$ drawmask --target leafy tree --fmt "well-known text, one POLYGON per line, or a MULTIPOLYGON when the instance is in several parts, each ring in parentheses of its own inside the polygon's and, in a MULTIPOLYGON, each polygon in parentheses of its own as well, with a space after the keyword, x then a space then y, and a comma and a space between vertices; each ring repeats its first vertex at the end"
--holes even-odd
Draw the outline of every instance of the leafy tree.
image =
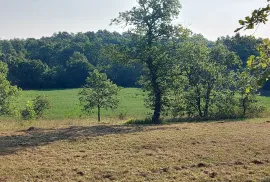
POLYGON ((18 55, 21 57, 25 57, 26 52, 27 52, 25 48, 25 42, 23 40, 19 39, 14 39, 10 40, 10 41, 13 47, 17 54, 18 55))
POLYGON ((104 73, 99 73, 98 70, 94 70, 87 79, 86 81, 87 83, 80 93, 79 92, 80 97, 80 101, 83 106, 85 111, 91 111, 95 108, 99 109, 98 110, 98 121, 100 121, 101 109, 101 108, 108 109, 113 109, 117 108, 119 101, 118 97, 117 97, 119 90, 117 86, 110 81, 104 73))
POLYGON ((1 41, 2 54, 7 55, 16 55, 16 52, 12 45, 10 41, 6 40, 2 40, 4 41, 1 41))
POLYGON ((255 55, 258 56, 259 54, 259 50, 258 52, 257 47, 264 41, 261 39, 256 39, 255 37, 251 36, 240 36, 240 34, 236 34, 235 36, 230 37, 228 36, 219 38, 217 42, 221 42, 223 44, 227 47, 229 51, 235 52, 239 56, 242 61, 242 66, 246 67, 246 64, 248 59, 251 55, 255 55))
POLYGON ((93 65, 90 64, 87 59, 84 55, 78 52, 74 52, 74 54, 72 55, 67 63, 67 69, 66 71, 69 87, 75 87, 77 88, 83 86, 88 75, 88 73, 94 69, 93 65))
POLYGON ((121 50, 127 54, 124 57, 130 60, 137 60, 142 61, 144 65, 146 65, 148 73, 149 73, 147 79, 150 83, 150 91, 153 95, 153 104, 154 112, 152 118, 152 122, 157 124, 160 123, 159 119, 161 114, 163 90, 159 81, 159 72, 162 71, 164 65, 163 58, 167 56, 166 51, 167 50, 163 50, 161 46, 158 46, 158 42, 168 40, 173 37, 175 32, 175 28, 172 24, 172 22, 179 14, 180 8, 181 6, 179 0, 138 0, 137 2, 138 4, 129 11, 124 12, 120 13, 118 18, 111 21, 118 25, 123 24, 130 27, 130 31, 133 37, 132 42, 134 49, 126 50, 121 50))
POLYGON ((34 89, 38 88, 38 89, 42 88, 43 78, 44 74, 48 68, 47 65, 43 64, 42 61, 38 60, 24 60, 18 64, 16 72, 16 76, 19 81, 18 80, 18 85, 21 87, 29 89, 34 89))
POLYGON ((8 68, 6 64, 1 61, 0 62, 0 115, 8 115, 15 114, 14 100, 16 99, 19 93, 19 89, 15 86, 11 86, 10 82, 7 80, 8 68))
POLYGON ((215 44, 212 48, 208 48, 204 42, 198 43, 187 41, 188 42, 181 43, 181 46, 176 51, 177 62, 176 62, 172 72, 170 78, 167 88, 166 96, 167 105, 174 117, 179 116, 184 116, 206 118, 222 118, 235 117, 237 112, 234 107, 237 103, 236 94, 238 89, 237 84, 237 76, 239 72, 231 68, 239 68, 240 64, 240 61, 238 57, 235 53, 229 51, 226 47, 221 44, 215 44))

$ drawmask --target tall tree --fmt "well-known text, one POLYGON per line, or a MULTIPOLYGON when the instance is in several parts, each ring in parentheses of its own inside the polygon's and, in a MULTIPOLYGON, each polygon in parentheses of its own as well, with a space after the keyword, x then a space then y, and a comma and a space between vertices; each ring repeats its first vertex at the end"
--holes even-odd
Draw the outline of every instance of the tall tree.
POLYGON ((149 72, 149 80, 151 84, 151 91, 153 94, 153 100, 154 112, 152 118, 152 122, 156 124, 160 123, 160 119, 162 104, 162 97, 163 93, 162 91, 161 84, 159 81, 159 72, 163 61, 164 61, 163 57, 166 57, 165 50, 159 52, 158 43, 165 39, 169 40, 169 39, 173 37, 176 28, 172 25, 172 22, 179 14, 181 6, 179 0, 137 0, 137 6, 133 7, 130 11, 120 13, 118 18, 112 20, 112 23, 119 25, 123 23, 130 28, 133 38, 133 44, 136 50, 126 51, 128 53, 127 58, 135 60, 139 60, 143 62, 146 66, 149 72))

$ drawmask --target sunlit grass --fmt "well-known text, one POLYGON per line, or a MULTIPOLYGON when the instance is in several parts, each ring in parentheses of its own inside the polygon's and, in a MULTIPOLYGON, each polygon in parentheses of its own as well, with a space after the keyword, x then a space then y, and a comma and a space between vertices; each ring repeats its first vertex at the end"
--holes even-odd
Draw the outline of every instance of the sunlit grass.
POLYGON ((182 181, 260 181, 270 176, 270 122, 265 119, 253 119, 240 122, 187 123, 158 126, 133 126, 114 124, 110 124, 110 121, 100 124, 87 121, 65 120, 57 122, 52 121, 42 121, 33 125, 40 127, 30 131, 26 131, 26 127, 18 131, 0 131, 0 181, 44 181, 48 182, 61 181, 182 181))
MULTIPOLYGON (((81 106, 79 102, 79 97, 78 95, 79 89, 71 89, 67 90, 31 91, 23 91, 21 96, 18 101, 17 105, 21 108, 25 107, 26 102, 33 99, 38 95, 44 95, 48 96, 52 104, 52 108, 46 112, 43 119, 51 120, 60 119, 78 119, 80 118, 85 119, 87 118, 94 119, 97 117, 96 110, 92 113, 90 115, 82 111, 81 106)), ((145 107, 144 102, 144 93, 140 89, 132 88, 125 88, 121 90, 119 95, 120 101, 118 109, 114 110, 102 110, 101 115, 102 119, 107 119, 109 118, 113 119, 117 119, 121 113, 125 118, 123 119, 130 118, 145 118, 150 111, 150 110, 145 107)))

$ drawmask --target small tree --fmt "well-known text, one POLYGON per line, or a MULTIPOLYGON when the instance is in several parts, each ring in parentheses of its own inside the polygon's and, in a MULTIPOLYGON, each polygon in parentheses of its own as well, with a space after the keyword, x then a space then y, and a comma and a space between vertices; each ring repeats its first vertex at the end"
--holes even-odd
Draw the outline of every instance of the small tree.
POLYGON ((98 121, 100 121, 100 116, 101 108, 108 109, 113 109, 117 108, 119 101, 118 97, 117 97, 119 90, 117 86, 110 81, 104 73, 99 73, 99 71, 98 70, 94 70, 86 80, 86 84, 84 88, 79 92, 80 100, 81 104, 84 106, 84 110, 89 112, 96 108, 98 109, 98 121))

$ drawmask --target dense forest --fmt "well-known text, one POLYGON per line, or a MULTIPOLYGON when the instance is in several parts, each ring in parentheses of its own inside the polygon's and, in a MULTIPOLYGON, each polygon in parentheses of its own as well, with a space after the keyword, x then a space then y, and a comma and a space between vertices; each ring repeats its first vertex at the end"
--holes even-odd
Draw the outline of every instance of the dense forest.
MULTIPOLYGON (((96 32, 79 33, 75 34, 64 32, 55 33, 52 37, 43 37, 39 39, 30 38, 24 39, 0 40, 0 60, 8 64, 9 70, 8 79, 13 84, 25 89, 77 88, 83 86, 88 75, 92 70, 97 69, 102 72, 106 73, 111 80, 118 85, 124 87, 139 87, 138 81, 142 74, 144 66, 139 63, 130 65, 122 64, 117 61, 106 54, 106 45, 122 45, 131 41, 132 35, 127 32, 121 34, 117 32, 110 32, 105 30, 101 30, 96 32)), ((232 37, 222 37, 217 40, 217 43, 222 43, 231 51, 235 52, 241 59, 243 66, 245 66, 249 56, 254 55, 258 55, 257 46, 262 43, 262 39, 257 39, 251 36, 241 36, 238 34, 232 37)), ((199 34, 193 34, 190 40, 194 42, 205 42, 209 49, 216 43, 208 40, 199 34)), ((270 84, 267 82, 263 89, 270 89, 270 84)), ((134 45, 128 44, 132 47, 134 45)))

